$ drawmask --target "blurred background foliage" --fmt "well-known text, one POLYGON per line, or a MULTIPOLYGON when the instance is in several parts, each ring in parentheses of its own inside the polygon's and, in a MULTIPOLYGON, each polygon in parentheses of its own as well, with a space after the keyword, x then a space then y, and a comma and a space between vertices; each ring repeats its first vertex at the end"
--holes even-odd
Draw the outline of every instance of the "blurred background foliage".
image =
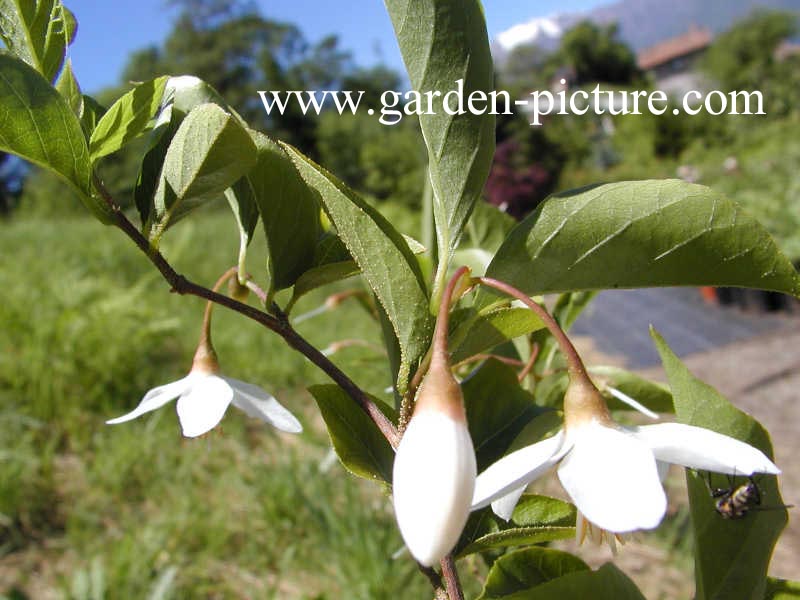
MULTIPOLYGON (((200 441, 180 442, 174 412, 165 409, 131 425, 109 428, 103 422, 130 409, 148 388, 183 377, 189 365, 203 307, 199 300, 174 297, 143 257, 115 232, 84 218, 82 206, 53 176, 0 153, 0 251, 5 259, 0 277, 0 592, 11 598, 169 598, 174 597, 375 598, 424 597, 430 587, 408 562, 390 558, 402 545, 386 498, 330 462, 327 434, 304 387, 325 380, 309 363, 252 323, 218 309, 213 333, 225 373, 265 386, 302 417, 308 433, 299 442, 233 414, 226 417, 223 431, 200 441)), ((709 185, 740 202, 766 225, 793 260, 800 260, 800 141, 799 125, 800 53, 776 58, 778 46, 798 31, 794 16, 783 13, 758 13, 715 38, 701 65, 706 77, 722 90, 757 89, 765 94, 766 117, 631 115, 608 120, 593 115, 552 117, 536 128, 523 113, 498 117, 496 158, 485 191, 485 199, 519 219, 553 191, 604 181, 682 176, 709 185)), ((365 115, 303 114, 295 105, 282 115, 266 116, 256 90, 365 90, 365 106, 379 107, 381 92, 404 89, 404 76, 385 67, 359 68, 335 36, 310 43, 297 25, 272 21, 245 4, 223 0, 174 0, 181 13, 163 44, 133 52, 117 86, 96 95, 107 106, 134 82, 162 74, 194 74, 208 81, 255 127, 294 144, 372 200, 400 231, 419 237, 426 154, 417 123, 409 118, 390 128, 365 115)), ((558 49, 518 46, 496 72, 497 86, 518 98, 534 90, 550 89, 563 76, 573 88, 650 89, 657 84, 637 66, 636 55, 619 38, 615 27, 583 22, 565 34, 558 49)), ((163 249, 178 271, 208 285, 237 258, 236 228, 223 202, 174 230, 163 249)), ((297 327, 322 349, 347 338, 368 343, 343 347, 332 358, 368 390, 378 395, 390 382, 381 355, 369 344, 380 340, 380 326, 361 320, 362 304, 346 300, 333 318, 323 314, 297 327)), ((134 144, 103 162, 102 179, 124 205, 129 206, 143 146, 134 144)), ((360 287, 352 280, 302 299, 296 314, 318 307, 328 294, 360 287)), ((664 544, 681 547, 675 560, 684 570, 689 560, 685 537, 666 529, 664 544)), ((266 263, 263 249, 255 242, 248 261, 254 271, 266 263)), ((466 568, 485 569, 473 560, 466 568)))

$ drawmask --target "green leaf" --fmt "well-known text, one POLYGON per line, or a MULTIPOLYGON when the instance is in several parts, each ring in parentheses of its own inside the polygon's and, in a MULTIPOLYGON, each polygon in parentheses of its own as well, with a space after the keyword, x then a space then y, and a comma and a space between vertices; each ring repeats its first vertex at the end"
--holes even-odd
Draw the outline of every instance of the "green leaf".
POLYGON ((147 147, 142 160, 134 189, 134 198, 142 223, 147 223, 152 215, 156 192, 160 183, 162 169, 169 146, 185 115, 180 115, 174 110, 170 100, 162 107, 158 121, 149 134, 147 147))
POLYGON ((402 359, 397 382, 397 389, 402 394, 406 388, 411 365, 416 363, 427 350, 432 332, 432 319, 428 309, 427 291, 419 266, 406 241, 379 212, 365 202, 333 176, 289 145, 282 144, 306 183, 318 193, 326 213, 384 309, 400 345, 402 359))
MULTIPOLYGON (((313 263, 316 244, 321 232, 319 204, 313 191, 307 185, 284 150, 265 135, 251 130, 251 135, 257 149, 257 161, 253 167, 233 188, 233 194, 239 202, 245 201, 258 207, 266 235, 268 250, 268 270, 271 290, 279 290, 291 286, 313 263)), ((254 221, 245 224, 251 234, 254 221)))
POLYGON ((508 553, 495 561, 487 575, 483 591, 477 600, 497 600, 504 599, 516 592, 528 590, 549 581, 577 571, 589 571, 588 565, 574 555, 562 551, 539 547, 534 547, 508 553))
POLYGON ((92 133, 89 144, 90 156, 93 163, 102 157, 117 151, 129 142, 142 134, 148 124, 158 111, 161 104, 166 83, 168 78, 164 76, 137 85, 122 96, 109 108, 96 125, 92 133))
POLYGON ((764 228, 731 201, 706 187, 673 180, 616 183, 563 193, 549 198, 513 230, 489 266, 488 275, 511 284, 530 294, 564 291, 680 285, 705 285, 751 287, 800 295, 800 278, 791 263, 779 250, 764 228))
MULTIPOLYGON (((420 123, 428 152, 430 177, 434 196, 434 210, 440 261, 453 250, 476 202, 479 198, 489 171, 494 151, 495 133, 494 114, 475 115, 465 106, 464 114, 448 115, 443 106, 446 91, 455 90, 457 80, 463 80, 463 95, 465 100, 474 92, 490 93, 494 88, 493 66, 483 12, 479 0, 386 0, 385 4, 391 17, 412 87, 421 94, 436 92, 442 94, 433 100, 431 109, 420 115, 420 123)), ((454 101, 450 101, 451 113, 459 109, 454 101)))
POLYGON ((83 113, 84 99, 72 68, 71 60, 69 58, 65 64, 58 79, 55 84, 55 88, 64 98, 76 116, 81 120, 83 113))
POLYGON ((575 536, 575 526, 542 526, 540 527, 515 527, 483 535, 457 553, 459 558, 471 554, 484 551, 489 549, 534 544, 562 539, 567 539, 575 536))
MULTIPOLYGON (((392 448, 373 422, 366 414, 342 389, 335 385, 315 385, 308 389, 316 401, 328 429, 331 441, 338 457, 346 469, 356 476, 378 481, 391 482, 394 456, 392 448)), ((375 400, 376 405, 392 419, 389 409, 382 402, 375 400)))
MULTIPOLYGON (((765 596, 767 570, 774 546, 788 519, 774 476, 758 476, 757 480, 765 505, 770 505, 774 509, 749 512, 745 518, 737 520, 725 520, 717 513, 704 475, 687 470, 687 479, 695 544, 696 599, 703 600, 728 598, 760 600, 765 596)), ((651 334, 659 352, 672 392, 676 415, 680 422, 713 430, 751 444, 772 458, 772 449, 768 434, 757 421, 735 407, 712 387, 693 376, 656 331, 651 328, 651 334)))
POLYGON ((165 98, 170 98, 172 107, 179 114, 180 120, 192 111, 195 107, 208 103, 217 104, 235 117, 245 127, 245 121, 224 100, 217 90, 203 80, 193 76, 185 75, 170 77, 165 88, 165 98))
POLYGON ((105 223, 110 222, 110 210, 105 202, 93 195, 91 170, 86 142, 79 121, 63 97, 37 72, 24 62, 4 52, 0 52, 0 150, 15 154, 33 163, 52 171, 61 177, 77 194, 98 219, 105 223))
POLYGON ((482 249, 493 255, 502 244, 510 231, 515 227, 516 223, 514 218, 496 207, 486 202, 477 202, 474 212, 467 225, 467 231, 469 238, 469 246, 482 249))
POLYGON ((579 569, 575 569, 559 577, 525 590, 521 590, 508 595, 502 596, 503 600, 551 600, 555 597, 559 600, 585 600, 590 598, 594 600, 646 600, 642 594, 631 580, 621 571, 611 563, 607 563, 595 571, 579 569))
POLYGON ((529 527, 540 526, 565 526, 574 527, 576 522, 576 509, 574 505, 565 501, 547 496, 532 494, 523 494, 516 506, 512 515, 512 520, 516 525, 529 527))
POLYGON ((156 191, 154 221, 150 234, 151 240, 158 240, 165 229, 197 206, 221 196, 226 189, 232 185, 255 165, 257 158, 257 149, 249 134, 234 117, 215 104, 203 104, 193 109, 183 121, 172 139, 166 154, 159 186, 156 191))
POLYGON ((795 600, 800 599, 800 582, 796 581, 791 581, 774 578, 767 578, 767 591, 764 600, 795 600))
POLYGON ((519 386, 516 372, 512 367, 495 360, 487 360, 475 374, 463 383, 462 387, 469 429, 475 449, 478 471, 482 471, 501 457, 524 427, 542 410, 535 405, 532 397, 519 386))
POLYGON ((351 277, 360 273, 358 265, 353 261, 341 261, 327 264, 309 269, 298 278, 294 286, 292 299, 289 304, 294 304, 299 298, 311 291, 320 287, 351 277))
POLYGON ((520 336, 526 335, 545 326, 540 319, 530 310, 526 308, 510 307, 503 307, 483 313, 477 312, 473 309, 462 309, 455 312, 452 319, 454 324, 453 331, 450 337, 451 348, 453 353, 452 360, 456 363, 475 355, 486 351, 520 336))
POLYGON ((615 388, 639 402, 651 410, 660 413, 670 413, 674 412, 671 392, 668 387, 662 384, 648 380, 627 370, 612 366, 592 366, 587 368, 591 377, 606 400, 610 409, 615 410, 635 410, 619 401, 607 391, 606 386, 615 388))
POLYGON ((73 41, 77 28, 77 23, 71 12, 65 8, 60 0, 0 0, 0 37, 8 49, 44 76, 48 83, 53 82, 60 70, 64 59, 66 48, 73 41))
POLYGON ((155 194, 160 182, 164 161, 171 142, 187 114, 196 107, 208 103, 217 104, 241 122, 242 126, 246 128, 246 123, 228 106, 214 88, 199 78, 192 76, 168 77, 164 90, 158 120, 150 134, 150 140, 142 162, 134 191, 134 199, 143 224, 146 223, 151 215, 155 194))
POLYGON ((83 94, 82 97, 82 111, 80 119, 81 126, 87 139, 88 140, 97 124, 100 119, 105 113, 106 109, 96 101, 93 97, 83 94))
POLYGON ((523 494, 516 507, 510 522, 495 516, 490 507, 475 511, 471 514, 453 553, 459 557, 496 547, 510 546, 564 538, 574 534, 576 514, 575 507, 570 503, 550 497, 531 494, 523 494), (500 535, 509 531, 513 532, 507 535, 500 535))

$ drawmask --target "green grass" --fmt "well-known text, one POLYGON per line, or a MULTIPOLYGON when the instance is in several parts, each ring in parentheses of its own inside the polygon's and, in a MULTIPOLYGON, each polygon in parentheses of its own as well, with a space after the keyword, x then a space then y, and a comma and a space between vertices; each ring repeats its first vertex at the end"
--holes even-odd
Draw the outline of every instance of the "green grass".
MULTIPOLYGON (((120 233, 87 220, 57 221, 20 220, 2 224, 0 287, 4 292, 0 311, 0 591, 13 597, 118 598, 419 598, 430 594, 429 584, 406 557, 391 559, 402 545, 385 491, 349 475, 337 464, 322 472, 319 465, 329 451, 328 437, 305 386, 327 379, 266 329, 219 308, 214 314, 214 339, 224 373, 262 385, 298 414, 307 431, 301 436, 281 434, 232 410, 217 430, 200 440, 182 439, 173 408, 168 407, 124 425, 106 426, 103 421, 133 408, 147 389, 183 376, 190 363, 203 309, 201 300, 176 296, 120 233)), ((236 258, 235 237, 228 214, 208 212, 170 232, 163 251, 184 275, 209 286, 236 258)), ((320 348, 345 337, 379 342, 379 327, 362 318, 362 309, 353 301, 343 303, 334 315, 317 316, 298 327, 320 348)), ((376 396, 390 381, 381 356, 367 347, 342 349, 332 358, 376 396)), ((300 301, 297 314, 321 304, 328 290, 300 301)), ((264 249, 256 243, 247 264, 257 275, 264 249)), ((413 218, 400 213, 391 217, 413 232, 413 218)), ((361 285, 354 279, 335 289, 361 285)))

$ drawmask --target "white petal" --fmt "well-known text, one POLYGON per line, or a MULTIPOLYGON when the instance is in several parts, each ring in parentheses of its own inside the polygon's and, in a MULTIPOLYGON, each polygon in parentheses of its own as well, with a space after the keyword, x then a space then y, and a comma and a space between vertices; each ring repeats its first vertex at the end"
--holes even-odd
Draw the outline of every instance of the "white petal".
POLYGON ((556 435, 516 451, 502 458, 493 464, 478 476, 475 486, 475 493, 472 500, 472 510, 479 509, 508 494, 513 491, 525 486, 540 476, 557 462, 570 447, 564 443, 563 431, 559 431, 556 435))
POLYGON ((474 449, 465 423, 457 421, 443 413, 435 411, 423 411, 412 418, 401 440, 395 458, 393 470, 393 492, 395 512, 401 534, 412 555, 423 565, 433 566, 455 546, 468 517, 475 482, 476 468, 474 449))
POLYGON ((658 460, 656 460, 656 464, 659 480, 662 484, 665 481, 669 474, 670 463, 658 460))
POLYGON ((521 496, 524 492, 527 486, 528 485, 524 485, 503 496, 492 502, 491 506, 494 513, 506 521, 510 520, 514 510, 521 496))
POLYGON ((233 397, 233 388, 223 379, 215 375, 205 375, 193 381, 191 388, 177 400, 177 411, 184 437, 195 437, 205 434, 217 425, 221 420, 233 397))
POLYGON ((750 475, 756 472, 777 474, 781 471, 763 452, 748 444, 730 437, 704 428, 676 423, 665 423, 629 428, 632 434, 650 447, 657 459, 695 469, 735 475, 750 475))
POLYGON ((126 422, 138 417, 146 413, 157 409, 179 396, 191 385, 191 381, 195 376, 190 374, 179 380, 152 389, 148 391, 135 409, 123 416, 106 421, 107 424, 116 424, 126 422))
POLYGON ((577 507, 591 523, 614 534, 643 529, 652 529, 659 524, 666 510, 666 497, 658 477, 655 458, 647 446, 624 431, 596 424, 587 424, 569 433, 574 436, 574 446, 562 461, 558 471, 559 479, 577 507))
POLYGON ((301 424, 288 409, 283 406, 271 395, 260 387, 236 379, 224 377, 234 390, 233 405, 245 412, 248 416, 262 420, 285 432, 300 433, 303 429, 301 424))

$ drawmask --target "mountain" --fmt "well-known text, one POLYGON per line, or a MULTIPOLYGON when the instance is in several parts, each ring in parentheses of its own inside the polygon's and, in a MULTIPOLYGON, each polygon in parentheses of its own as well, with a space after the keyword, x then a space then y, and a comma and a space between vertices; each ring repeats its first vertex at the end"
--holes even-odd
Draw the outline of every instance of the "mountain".
POLYGON ((618 23, 621 39, 637 51, 686 32, 690 26, 707 27, 716 33, 726 30, 734 23, 757 9, 790 10, 800 14, 800 0, 669 0, 620 0, 599 6, 585 13, 567 13, 535 18, 500 33, 494 41, 493 48, 501 59, 514 47, 521 44, 535 43, 544 49, 555 49, 562 33, 581 20, 587 19, 600 24, 618 23))
POLYGON ((495 40, 500 49, 507 52, 519 45, 535 44, 544 49, 557 46, 558 41, 563 33, 565 24, 560 16, 554 17, 536 17, 524 23, 516 25, 500 33, 495 40))

